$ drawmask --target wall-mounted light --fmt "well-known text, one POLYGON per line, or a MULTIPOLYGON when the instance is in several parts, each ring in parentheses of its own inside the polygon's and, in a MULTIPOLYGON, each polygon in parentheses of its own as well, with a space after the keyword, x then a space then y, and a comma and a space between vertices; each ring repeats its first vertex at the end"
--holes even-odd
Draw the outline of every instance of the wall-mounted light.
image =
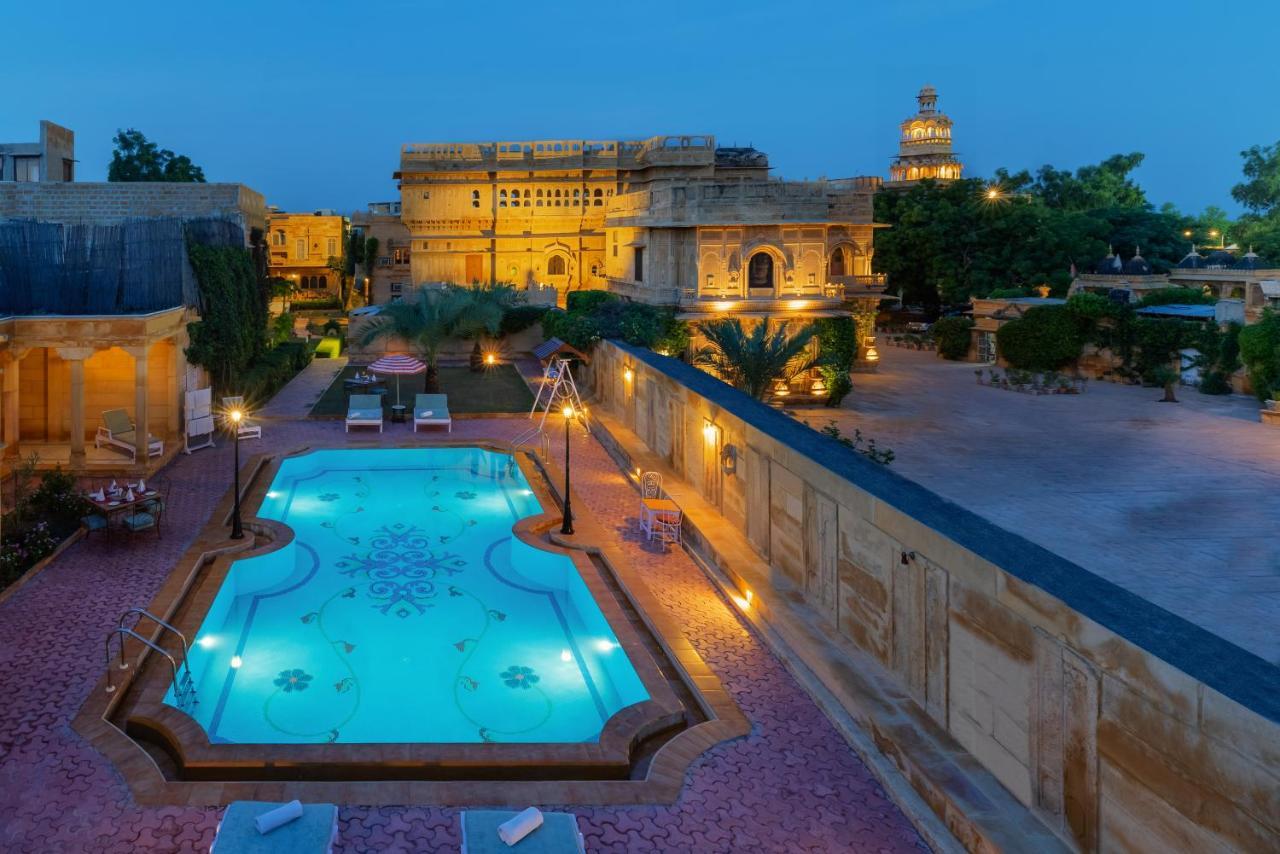
POLYGON ((705 439, 708 443, 714 442, 716 438, 716 429, 715 425, 708 421, 705 421, 702 431, 705 439))
POLYGON ((901 552, 900 561, 902 565, 907 565, 916 558, 916 553, 913 551, 907 551, 905 550, 901 552))
POLYGON ((864 355, 865 360, 868 362, 878 362, 880 357, 878 351, 874 345, 869 345, 864 355))
POLYGON ((628 383, 632 381, 634 376, 632 369, 628 367, 624 369, 623 373, 624 379, 628 383))
POLYGON ((736 464, 738 456, 736 446, 727 443, 722 450, 721 459, 722 469, 724 473, 732 475, 736 472, 736 464))
POLYGON ((826 391, 825 383, 822 377, 820 376, 814 379, 811 386, 811 391, 817 395, 826 391))
POLYGON ((782 380, 778 380, 776 384, 773 392, 776 397, 784 397, 790 394, 789 386, 782 380))

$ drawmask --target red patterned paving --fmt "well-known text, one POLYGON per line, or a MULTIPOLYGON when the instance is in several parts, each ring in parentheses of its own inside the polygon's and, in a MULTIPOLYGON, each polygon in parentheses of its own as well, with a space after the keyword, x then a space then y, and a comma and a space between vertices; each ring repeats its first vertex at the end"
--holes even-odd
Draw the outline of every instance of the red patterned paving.
MULTIPOLYGON (((617 527, 629 557, 652 581, 653 594, 684 624, 690 641, 725 684, 753 725, 750 736, 712 748, 691 766, 679 800, 671 806, 607 807, 559 805, 576 813, 590 851, 906 851, 926 848, 913 827, 828 721, 767 648, 745 626, 683 551, 651 548, 633 533, 636 495, 596 441, 579 436, 574 443, 574 494, 600 521, 617 527)), ((115 769, 71 729, 70 722, 102 672, 103 635, 125 608, 148 603, 228 484, 231 448, 226 445, 177 459, 162 475, 172 484, 163 540, 150 535, 82 540, 0 608, 0 852, 206 850, 213 837, 220 809, 137 807, 115 769)), ((429 806, 371 808, 340 805, 340 851, 456 850, 460 842, 457 809, 429 806)), ((247 442, 242 451, 286 450, 308 443, 344 443, 341 422, 268 423, 263 442, 247 442)), ((527 420, 457 420, 452 438, 509 438, 528 425, 527 420)), ((382 442, 401 442, 411 434, 403 425, 389 425, 382 442)))

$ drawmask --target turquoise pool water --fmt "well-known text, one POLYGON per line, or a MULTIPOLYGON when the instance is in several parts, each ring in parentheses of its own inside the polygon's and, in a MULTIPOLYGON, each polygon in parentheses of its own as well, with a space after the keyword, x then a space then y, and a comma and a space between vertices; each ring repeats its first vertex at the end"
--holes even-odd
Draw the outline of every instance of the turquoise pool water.
POLYGON ((326 450, 283 461, 258 515, 286 523, 295 531, 295 541, 276 552, 235 562, 192 644, 190 661, 197 688, 193 714, 215 743, 538 742, 596 742, 605 722, 618 711, 649 696, 571 560, 527 545, 512 535, 512 524, 543 509, 510 456, 475 448, 326 450))

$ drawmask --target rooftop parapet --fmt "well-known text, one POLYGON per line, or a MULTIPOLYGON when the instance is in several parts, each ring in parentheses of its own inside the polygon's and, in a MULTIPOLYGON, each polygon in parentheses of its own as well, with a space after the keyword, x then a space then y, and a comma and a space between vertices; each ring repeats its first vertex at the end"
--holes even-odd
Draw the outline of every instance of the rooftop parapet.
POLYGON ((467 143, 413 143, 402 146, 401 171, 446 171, 470 168, 478 169, 525 168, 570 168, 574 167, 639 168, 646 166, 714 162, 715 150, 714 137, 705 135, 687 136, 660 136, 642 140, 598 140, 564 139, 467 143))

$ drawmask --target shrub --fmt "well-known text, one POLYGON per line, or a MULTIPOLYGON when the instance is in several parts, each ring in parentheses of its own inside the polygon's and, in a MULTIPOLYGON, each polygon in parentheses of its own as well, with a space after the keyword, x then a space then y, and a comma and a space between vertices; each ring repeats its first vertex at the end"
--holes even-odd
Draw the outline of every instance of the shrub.
POLYGON ((1280 314, 1267 307, 1258 323, 1247 326, 1240 330, 1238 336, 1239 352, 1246 369, 1255 394, 1260 401, 1270 399, 1273 392, 1280 391, 1280 314))
POLYGON ((855 322, 848 318, 821 318, 813 322, 819 344, 819 357, 816 365, 827 389, 826 406, 837 407, 852 390, 852 383, 849 376, 859 349, 858 332, 855 322))
POLYGON ((342 305, 341 301, 337 296, 325 298, 294 300, 290 303, 290 311, 317 310, 342 310, 342 305))
POLYGON ((931 326, 930 331, 937 343, 939 355, 948 360, 962 360, 968 353, 971 340, 970 331, 974 325, 974 321, 968 317, 942 317, 931 326))
POLYGON ((234 379, 231 385, 253 405, 262 405, 311 361, 315 349, 306 341, 292 340, 281 344, 263 354, 244 374, 234 379))
POLYGON ((498 336, 503 337, 523 331, 541 320, 550 310, 548 306, 532 305, 516 305, 506 309, 500 322, 498 336))
POLYGON ((566 307, 569 312, 591 312, 607 303, 622 302, 621 297, 608 291, 596 290, 569 291, 566 298, 566 307))
POLYGON ((584 352, 592 347, 601 337, 599 326, 593 317, 580 313, 554 309, 547 312, 542 319, 543 330, 547 338, 557 338, 584 352))
POLYGON ((1196 288, 1168 287, 1152 291, 1140 300, 1140 307, 1160 306, 1174 304, 1203 305, 1216 303, 1216 299, 1204 294, 1202 290, 1196 288))
POLYGON ((1073 316, 1062 306, 1037 306, 1028 310, 1022 318, 1005 323, 997 332, 997 343, 1000 354, 1014 368, 1033 371, 1056 370, 1078 359, 1083 343, 1083 338, 1073 316))
POLYGON ((988 295, 988 298, 995 299, 1005 299, 1020 298, 1029 296, 1029 292, 1026 288, 1018 287, 1010 288, 999 288, 991 290, 988 295))

